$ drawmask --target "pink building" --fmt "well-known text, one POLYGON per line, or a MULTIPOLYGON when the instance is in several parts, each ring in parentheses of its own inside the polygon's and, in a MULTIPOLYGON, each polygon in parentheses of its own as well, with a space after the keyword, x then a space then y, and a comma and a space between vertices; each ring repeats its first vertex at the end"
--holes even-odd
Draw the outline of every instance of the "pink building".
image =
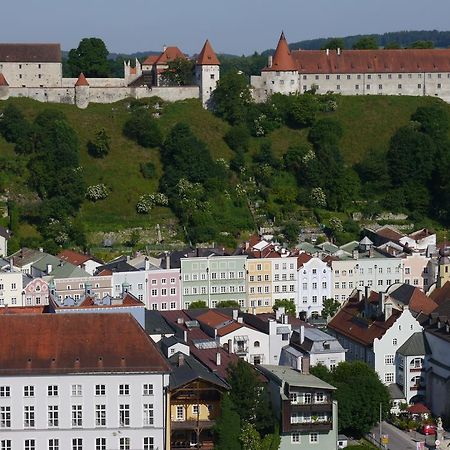
POLYGON ((49 292, 48 283, 44 279, 40 278, 34 278, 29 281, 26 285, 24 279, 23 296, 23 306, 31 306, 48 305, 49 296, 49 292))
POLYGON ((428 268, 429 258, 422 254, 417 253, 413 253, 408 255, 403 258, 404 276, 404 283, 409 284, 422 290, 426 292, 428 289, 436 280, 432 278, 432 274, 428 272, 428 268))
POLYGON ((165 310, 176 310, 181 309, 181 278, 179 269, 161 269, 161 270, 147 271, 147 298, 146 305, 147 309, 164 311, 165 310))

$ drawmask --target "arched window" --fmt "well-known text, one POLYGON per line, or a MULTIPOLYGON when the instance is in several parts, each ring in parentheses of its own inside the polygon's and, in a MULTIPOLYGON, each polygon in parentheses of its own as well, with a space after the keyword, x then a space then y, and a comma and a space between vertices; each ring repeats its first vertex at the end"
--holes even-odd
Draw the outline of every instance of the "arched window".
POLYGON ((261 347, 260 346, 260 342, 259 341, 255 341, 254 343, 254 347, 257 348, 261 347))

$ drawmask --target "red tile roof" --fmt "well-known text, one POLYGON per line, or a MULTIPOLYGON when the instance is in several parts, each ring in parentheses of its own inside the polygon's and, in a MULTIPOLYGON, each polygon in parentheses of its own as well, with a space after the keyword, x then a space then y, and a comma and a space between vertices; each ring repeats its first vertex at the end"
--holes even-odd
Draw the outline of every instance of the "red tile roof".
POLYGON ((28 314, 41 314, 45 313, 46 306, 26 306, 20 307, 22 306, 16 307, 18 306, 10 307, 7 306, 0 308, 0 315, 5 315, 28 314))
POLYGON ((161 53, 155 63, 158 65, 161 64, 166 64, 175 60, 179 58, 184 59, 186 59, 186 57, 181 51, 178 47, 167 47, 163 53, 161 53))
POLYGON ((19 62, 42 63, 50 62, 51 63, 57 63, 61 62, 61 55, 60 44, 34 44, 12 43, 4 43, 0 45, 0 62, 19 62))
POLYGON ((58 254, 59 258, 76 266, 79 266, 90 260, 98 261, 94 258, 94 257, 76 252, 72 250, 67 249, 62 251, 58 254))
POLYGON ((220 62, 209 41, 207 39, 197 59, 197 64, 200 65, 220 65, 220 62))
POLYGON ((440 305, 441 304, 445 301, 449 300, 450 298, 450 281, 447 281, 441 288, 437 288, 430 294, 430 298, 436 303, 440 305))
POLYGON ((298 70, 290 51, 289 47, 283 32, 282 32, 276 49, 272 59, 272 66, 262 70, 275 71, 293 71, 298 70))
POLYGON ((208 311, 198 316, 197 315, 197 320, 211 327, 215 328, 227 322, 229 322, 233 320, 228 316, 223 314, 216 311, 210 310, 208 310, 208 311))
POLYGON ((155 64, 158 59, 160 55, 150 55, 144 60, 143 65, 151 65, 155 64))
POLYGON ((4 76, 1 72, 0 74, 0 86, 9 86, 9 85, 4 76))
POLYGON ((430 414, 430 411, 424 404, 420 403, 416 403, 416 404, 409 406, 407 410, 408 410, 409 413, 414 414, 430 414))
POLYGON ((0 316, 0 337, 3 347, 0 357, 0 375, 21 375, 99 372, 170 372, 169 366, 150 338, 130 314, 44 314, 42 315, 10 315, 0 316), (16 339, 20 335, 20 345, 16 339))
POLYGON ((297 269, 298 269, 304 265, 306 263, 312 259, 312 256, 306 253, 302 253, 298 256, 297 261, 297 269))
POLYGON ((78 78, 76 84, 75 82, 75 86, 89 86, 89 84, 84 74, 82 73, 81 72, 78 78))
POLYGON ((228 377, 227 368, 232 364, 237 364, 239 357, 233 353, 229 353, 222 348, 206 349, 199 349, 192 345, 191 344, 190 349, 191 354, 205 366, 223 379, 225 379, 228 377), (221 361, 219 366, 216 364, 217 360, 217 353, 221 353, 221 361))

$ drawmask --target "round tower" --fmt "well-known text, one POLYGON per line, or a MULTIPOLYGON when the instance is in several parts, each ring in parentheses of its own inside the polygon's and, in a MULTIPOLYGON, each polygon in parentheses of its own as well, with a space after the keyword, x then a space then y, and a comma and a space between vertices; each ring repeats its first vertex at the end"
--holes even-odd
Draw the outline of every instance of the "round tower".
POLYGON ((211 95, 214 90, 220 77, 220 62, 209 41, 207 39, 197 59, 195 68, 196 82, 198 84, 200 91, 200 98, 204 107, 206 108, 210 105, 211 95))
POLYGON ((9 97, 9 85, 3 74, 0 71, 0 100, 7 100, 9 97))
POLYGON ((81 72, 75 85, 75 103, 79 108, 84 109, 89 105, 90 95, 90 87, 88 82, 86 78, 81 72))

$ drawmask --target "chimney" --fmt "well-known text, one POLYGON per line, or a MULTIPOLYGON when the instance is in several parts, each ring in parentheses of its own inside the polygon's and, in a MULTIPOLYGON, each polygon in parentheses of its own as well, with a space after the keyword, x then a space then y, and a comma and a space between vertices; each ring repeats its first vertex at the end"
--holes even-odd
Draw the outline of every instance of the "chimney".
POLYGON ((301 325, 300 330, 300 344, 303 344, 305 337, 305 326, 303 325, 301 325))
POLYGON ((328 48, 326 50, 326 55, 329 56, 329 52, 330 52, 328 48))
POLYGON ((171 267, 170 253, 168 252, 166 252, 166 269, 170 269, 171 267))
POLYGON ((362 301, 363 297, 362 291, 361 290, 357 290, 357 298, 359 302, 362 301))
POLYGON ((340 56, 341 54, 341 49, 339 48, 337 48, 337 55, 340 56))
POLYGON ((75 369, 79 369, 80 367, 80 359, 78 356, 76 359, 75 357, 74 367, 75 369))
POLYGON ((243 317, 238 317, 237 320, 237 322, 242 324, 243 322, 243 317))
POLYGON ((285 314, 285 308, 283 307, 278 307, 278 308, 275 313, 276 313, 276 320, 279 321, 280 321, 283 314, 285 314))
POLYGON ((364 305, 364 314, 366 318, 369 316, 369 287, 365 285, 364 305))
POLYGON ((384 313, 385 304, 386 300, 386 296, 385 292, 380 292, 379 297, 379 306, 381 313, 384 313))
POLYGON ((233 316, 233 320, 237 321, 238 319, 238 315, 239 311, 235 309, 234 308, 232 312, 233 316))
POLYGON ((150 268, 150 263, 148 257, 145 257, 145 271, 148 271, 150 268))
POLYGON ((233 353, 233 348, 232 339, 229 339, 228 342, 228 353, 231 354, 233 353))
POLYGON ((46 271, 47 275, 51 273, 52 271, 52 264, 47 264, 46 267, 46 271))
POLYGON ((384 316, 386 322, 390 317, 391 317, 393 308, 391 303, 389 303, 384 306, 384 316))
POLYGON ((218 352, 216 354, 216 366, 220 366, 221 364, 221 354, 222 353, 218 352))
POLYGON ((283 314, 282 317, 282 323, 284 324, 288 324, 288 316, 287 314, 283 314))
POLYGON ((177 324, 182 324, 184 323, 184 319, 182 317, 178 317, 180 318, 177 318, 177 324))
POLYGON ((273 64, 273 57, 274 56, 270 55, 268 57, 268 67, 271 68, 273 64))
POLYGON ((356 249, 352 251, 352 256, 354 260, 358 260, 359 258, 359 253, 358 249, 356 249))
POLYGON ((184 354, 180 352, 178 355, 178 367, 180 367, 184 365, 184 354))
POLYGON ((183 334, 184 342, 187 343, 188 339, 188 331, 186 330, 184 330, 183 334))
POLYGON ((373 247, 371 247, 369 248, 369 252, 368 254, 369 258, 375 257, 374 256, 374 251, 373 247))
POLYGON ((310 372, 310 360, 309 356, 304 356, 302 359, 302 373, 305 374, 309 374, 310 372))

